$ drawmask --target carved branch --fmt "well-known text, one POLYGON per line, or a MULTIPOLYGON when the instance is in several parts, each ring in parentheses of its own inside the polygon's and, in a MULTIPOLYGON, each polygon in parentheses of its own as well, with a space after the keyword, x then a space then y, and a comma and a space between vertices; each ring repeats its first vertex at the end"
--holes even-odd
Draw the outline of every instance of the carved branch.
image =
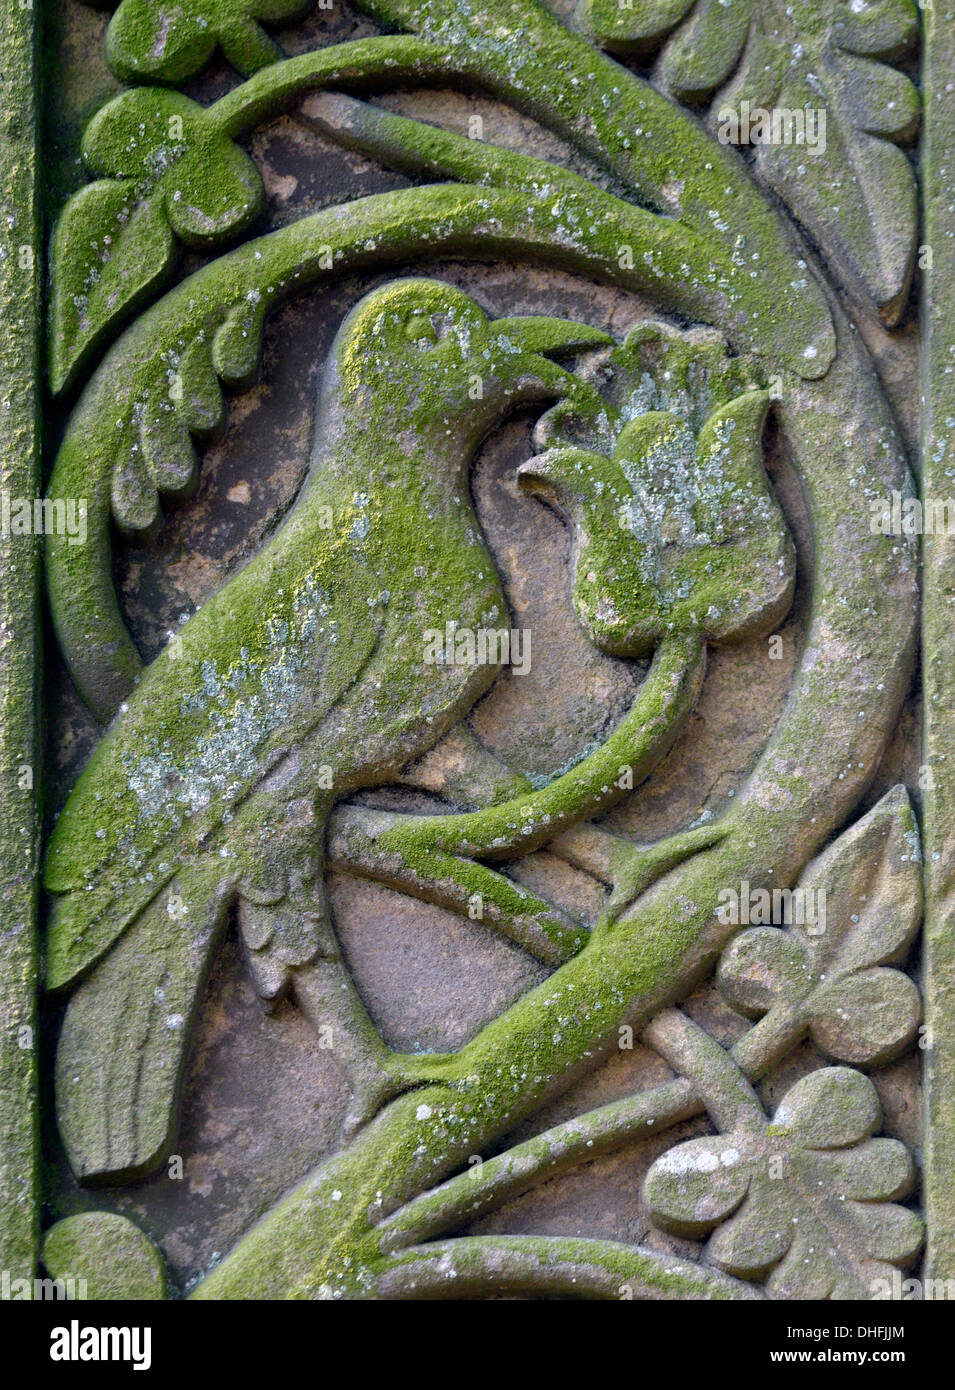
MULTIPOLYGON (((418 1197, 384 1219, 379 1226, 385 1248, 397 1248, 409 1241, 422 1241, 486 1213, 566 1171, 704 1113, 720 1113, 720 1074, 756 1082, 805 1035, 805 1020, 794 1010, 778 1007, 742 1036, 727 1053, 681 1012, 666 1010, 644 1032, 640 1041, 657 1050, 681 1075, 636 1095, 597 1108, 554 1127, 483 1162, 418 1197)), ((741 1090, 739 1099, 748 1104, 752 1100, 741 1090)))
POLYGON ((475 1166, 417 1198, 383 1220, 378 1228, 383 1249, 392 1250, 431 1238, 452 1227, 465 1224, 574 1167, 615 1151, 626 1144, 656 1135, 668 1127, 700 1114, 703 1108, 691 1082, 680 1078, 573 1118, 475 1166))
POLYGON ((376 1275, 368 1296, 386 1299, 486 1297, 502 1293, 594 1299, 761 1299, 762 1292, 737 1280, 686 1261, 643 1248, 607 1241, 546 1236, 496 1236, 464 1238, 407 1250, 376 1275))
POLYGON ((328 867, 395 888, 408 895, 475 919, 483 926, 511 940, 546 964, 556 965, 570 958, 583 944, 588 934, 586 928, 550 903, 519 884, 479 864, 454 855, 424 851, 414 860, 404 858, 400 853, 380 848, 380 839, 404 819, 394 814, 348 805, 335 812, 329 825, 328 867))

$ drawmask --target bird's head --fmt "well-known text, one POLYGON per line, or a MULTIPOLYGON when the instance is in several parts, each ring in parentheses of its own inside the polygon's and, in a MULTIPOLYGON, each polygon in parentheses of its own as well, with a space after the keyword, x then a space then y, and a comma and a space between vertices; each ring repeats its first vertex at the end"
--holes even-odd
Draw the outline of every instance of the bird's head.
POLYGON ((547 356, 611 343, 607 334, 582 324, 546 317, 516 317, 491 320, 470 296, 446 283, 418 278, 393 281, 366 295, 344 319, 332 350, 323 395, 326 412, 342 402, 370 428, 386 427, 390 438, 404 431, 468 446, 503 418, 518 403, 559 399, 571 389, 575 379, 547 356))

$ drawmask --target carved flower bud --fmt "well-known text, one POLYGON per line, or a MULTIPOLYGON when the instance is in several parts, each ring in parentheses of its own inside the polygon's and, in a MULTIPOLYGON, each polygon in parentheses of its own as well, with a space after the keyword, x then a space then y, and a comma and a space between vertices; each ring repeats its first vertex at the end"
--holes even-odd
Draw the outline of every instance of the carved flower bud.
POLYGON ((623 426, 610 455, 574 446, 554 447, 524 463, 518 474, 523 486, 548 498, 568 517, 574 531, 573 598, 576 613, 599 647, 615 655, 634 657, 652 652, 666 632, 699 630, 712 643, 730 642, 768 631, 784 616, 792 600, 796 557, 783 517, 769 489, 761 458, 762 429, 770 398, 767 391, 749 391, 713 412, 695 435, 687 420, 670 411, 647 411, 623 426))

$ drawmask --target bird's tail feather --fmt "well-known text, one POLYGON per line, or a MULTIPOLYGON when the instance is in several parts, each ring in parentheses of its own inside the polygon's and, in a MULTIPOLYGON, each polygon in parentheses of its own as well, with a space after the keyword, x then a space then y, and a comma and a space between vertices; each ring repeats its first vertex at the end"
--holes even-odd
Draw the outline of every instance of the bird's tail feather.
POLYGON ((75 991, 68 1005, 58 1046, 56 1065, 56 1105, 60 1131, 75 1175, 86 1184, 122 1183, 147 1175, 165 1159, 172 1144, 188 1045, 212 957, 225 925, 231 892, 214 863, 199 861, 181 871, 147 907, 109 953, 75 991))

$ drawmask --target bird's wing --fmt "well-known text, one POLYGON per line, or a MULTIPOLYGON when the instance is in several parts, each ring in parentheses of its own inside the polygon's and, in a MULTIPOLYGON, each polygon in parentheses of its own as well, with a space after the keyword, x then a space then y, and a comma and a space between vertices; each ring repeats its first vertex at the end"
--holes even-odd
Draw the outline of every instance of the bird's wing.
POLYGON ((290 543, 274 543, 201 608, 151 666, 93 754, 59 818, 47 850, 45 886, 57 895, 48 940, 48 983, 53 989, 68 983, 97 961, 189 857, 198 852, 283 754, 299 745, 360 675, 379 639, 369 573, 345 547, 330 544, 317 555, 296 552, 302 541, 293 534, 290 543))

